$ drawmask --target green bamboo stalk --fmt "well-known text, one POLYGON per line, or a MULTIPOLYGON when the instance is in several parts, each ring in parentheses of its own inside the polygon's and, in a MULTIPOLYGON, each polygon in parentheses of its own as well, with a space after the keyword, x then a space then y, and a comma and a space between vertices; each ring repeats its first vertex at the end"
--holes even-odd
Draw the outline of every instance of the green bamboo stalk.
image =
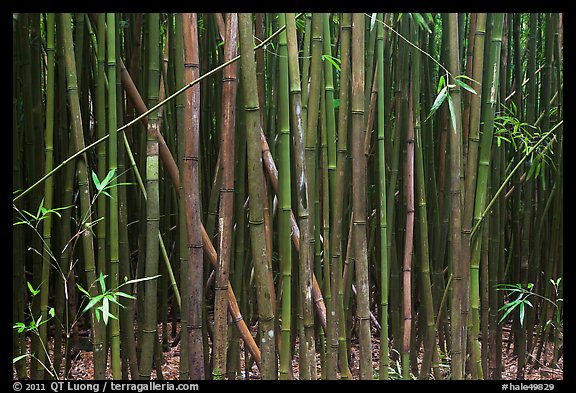
MULTIPOLYGON (((121 296, 119 300, 123 307, 120 310, 121 351, 125 354, 121 357, 126 360, 122 365, 124 368, 126 362, 133 380, 139 378, 138 361, 134 331, 134 301, 121 296)), ((133 278, 132 275, 130 259, 130 247, 128 235, 128 212, 127 191, 126 187, 120 187, 119 192, 119 237, 118 241, 119 249, 119 276, 123 281, 125 277, 129 280, 133 278)), ((120 183, 127 183, 127 175, 124 170, 125 166, 125 149, 118 149, 118 171, 120 175, 119 179, 120 183)), ((128 294, 133 292, 127 287, 128 294)), ((122 378, 127 380, 127 374, 122 378)))
MULTIPOLYGON (((307 177, 308 207, 308 222, 310 235, 308 248, 311 266, 314 276, 320 278, 319 283, 322 281, 320 265, 320 226, 319 205, 317 181, 318 175, 317 154, 317 139, 320 105, 320 101, 322 78, 322 66, 321 62, 322 48, 322 24, 321 13, 313 13, 311 24, 311 50, 310 71, 308 87, 308 100, 303 102, 303 108, 307 107, 305 121, 306 127, 304 133, 304 169, 307 177)), ((315 367, 315 356, 310 352, 309 356, 310 366, 306 365, 302 374, 302 379, 311 379, 315 372, 309 376, 305 373, 315 367)), ((320 362, 322 367, 324 361, 323 342, 323 332, 319 332, 319 344, 320 362)), ((305 351, 306 341, 300 340, 300 352, 305 351)), ((301 283, 306 282, 301 279, 301 283)))
MULTIPOLYGON (((335 190, 336 164, 336 124, 334 104, 334 86, 333 67, 330 62, 324 59, 324 82, 326 112, 327 136, 328 159, 327 164, 328 165, 329 187, 326 191, 333 198, 335 190)), ((322 15, 323 27, 323 52, 324 56, 331 55, 332 49, 329 14, 324 12, 322 15)), ((334 295, 333 299, 337 298, 334 295)), ((330 200, 332 205, 332 198, 330 200)))
MULTIPOLYGON (((59 25, 63 32, 63 38, 68 96, 72 115, 71 120, 74 150, 79 151, 85 149, 83 134, 82 121, 80 113, 80 105, 78 97, 78 88, 71 27, 70 23, 71 17, 69 13, 61 13, 59 25)), ((89 284, 89 292, 92 298, 98 295, 98 290, 95 284, 96 280, 93 237, 88 226, 90 222, 84 222, 82 228, 83 234, 82 238, 84 265, 86 279, 89 284)), ((90 312, 93 331, 94 379, 103 379, 105 372, 105 360, 104 343, 102 339, 104 328, 103 321, 97 321, 93 307, 90 312)), ((84 153, 77 163, 77 171, 78 185, 80 189, 80 209, 84 217, 91 217, 91 204, 86 155, 84 153)))
MULTIPOLYGON (((117 102, 116 95, 116 77, 117 73, 116 64, 116 26, 114 13, 107 14, 108 40, 108 55, 107 66, 109 86, 108 100, 109 106, 108 127, 110 135, 108 148, 109 170, 117 173, 118 166, 117 118, 116 107, 117 102)), ((110 284, 112 288, 117 288, 120 282, 119 277, 119 239, 118 194, 117 180, 114 177, 110 184, 110 240, 110 284)), ((110 342, 112 375, 114 379, 121 379, 120 351, 120 327, 118 318, 110 320, 110 342)), ((115 302, 110 305, 110 313, 115 316, 119 316, 119 307, 115 302)))
POLYGON ((360 141, 364 140, 364 87, 365 83, 364 70, 365 16, 356 12, 352 17, 352 91, 351 101, 352 125, 352 137, 355 142, 352 146, 352 172, 353 212, 354 216, 353 223, 354 228, 353 235, 354 252, 356 260, 357 307, 356 317, 359 324, 360 358, 360 379, 372 379, 371 340, 370 321, 368 272, 366 222, 366 159, 360 141))
POLYGON ((342 379, 352 379, 348 366, 348 356, 346 342, 344 303, 343 299, 344 295, 342 279, 342 243, 343 211, 346 186, 345 185, 347 143, 349 82, 350 64, 351 13, 343 13, 342 18, 341 57, 341 71, 339 99, 340 103, 338 115, 338 132, 336 170, 334 186, 335 190, 332 217, 332 230, 330 242, 331 248, 330 258, 331 282, 332 287, 337 293, 335 297, 335 333, 338 338, 339 366, 342 379))
MULTIPOLYGON (((421 107, 420 103, 421 91, 422 67, 420 66, 421 56, 419 51, 413 51, 411 68, 413 72, 412 83, 413 105, 415 152, 415 187, 417 202, 417 217, 420 263, 421 296, 424 310, 425 321, 424 334, 424 353, 419 378, 427 380, 431 366, 433 357, 437 356, 436 335, 431 278, 430 273, 429 238, 426 191, 425 186, 425 177, 423 151, 424 140, 421 134, 421 107)), ((418 33, 417 26, 413 27, 413 42, 418 43, 418 33)))
MULTIPOLYGON (((450 174, 451 229, 451 263, 454 282, 451 307, 452 367, 453 379, 459 380, 464 379, 466 327, 466 319, 462 312, 467 310, 467 284, 463 279, 465 266, 463 266, 461 258, 461 200, 460 179, 461 157, 461 140, 460 89, 457 84, 455 88, 450 89, 450 96, 453 102, 453 121, 450 128, 449 138, 451 167, 450 174)), ((449 68, 452 75, 460 75, 460 58, 458 50, 458 15, 451 12, 448 16, 449 40, 449 50, 448 54, 449 68)))
MULTIPOLYGON (((203 257, 201 229, 199 177, 199 121, 200 99, 200 85, 196 86, 186 93, 184 144, 183 158, 184 162, 183 175, 185 207, 187 232, 188 260, 188 319, 186 328, 188 336, 188 366, 191 379, 205 379, 204 359, 202 311, 204 302, 203 291, 203 257)), ((199 74, 199 47, 197 25, 197 13, 185 14, 183 19, 185 71, 185 78, 187 83, 198 78, 199 74)))
MULTIPOLYGON (((338 365, 337 361, 338 353, 338 345, 337 336, 335 328, 335 306, 336 292, 332 290, 330 263, 323 263, 322 273, 324 278, 323 285, 325 296, 325 302, 327 310, 326 321, 326 338, 324 347, 325 357, 325 364, 322 365, 323 379, 336 380, 338 365)), ((321 177, 322 181, 321 202, 322 213, 321 222, 317 224, 322 226, 322 237, 323 241, 321 245, 322 251, 325 257, 324 260, 329 261, 330 249, 329 241, 330 237, 330 203, 329 180, 328 155, 328 130, 327 121, 328 113, 326 98, 322 96, 321 101, 321 164, 322 168, 321 177)))
POLYGON ((309 94, 311 79, 309 75, 311 66, 311 50, 312 18, 312 13, 304 13, 305 23, 302 42, 303 40, 301 67, 301 80, 300 85, 306 87, 301 91, 302 109, 302 114, 303 124, 308 124, 308 110, 309 94))
MULTIPOLYGON (((158 125, 157 110, 148 116, 148 124, 146 144, 146 190, 147 194, 146 209, 146 243, 145 276, 150 277, 158 275, 159 244, 158 240, 159 220, 159 193, 158 160, 158 142, 157 138, 159 123, 158 125)), ((142 345, 140 355, 140 378, 145 379, 150 378, 153 363, 154 347, 156 339, 157 305, 157 280, 149 280, 144 283, 144 314, 142 330, 142 345)), ((159 58, 159 38, 160 30, 158 13, 150 13, 148 17, 148 88, 148 96, 149 106, 153 107, 158 101, 158 95, 160 71, 159 58)))
MULTIPOLYGON (((471 232, 474 201, 476 190, 476 176, 478 164, 478 147, 479 143, 481 106, 481 86, 479 91, 471 96, 469 113, 470 121, 468 136, 469 136, 465 182, 465 193, 462 230, 463 244, 462 249, 464 260, 471 260, 471 232)), ((479 311, 480 303, 479 259, 470 262, 470 292, 471 314, 472 320, 470 334, 470 339, 473 344, 471 348, 472 360, 475 364, 475 371, 477 379, 483 379, 483 372, 481 362, 480 344, 478 340, 480 325, 479 311)), ((479 13, 476 17, 476 26, 472 72, 472 78, 482 86, 483 78, 484 50, 484 39, 486 20, 486 13, 479 13)))
MULTIPOLYGON (((96 67, 96 101, 95 105, 96 119, 96 135, 98 139, 102 138, 106 133, 107 126, 106 119, 107 108, 109 103, 106 100, 106 72, 105 68, 106 56, 106 15, 102 13, 98 15, 97 28, 98 35, 97 40, 98 49, 96 67)), ((107 223, 106 216, 106 198, 102 197, 97 199, 96 204, 96 214, 99 219, 106 220, 96 227, 96 246, 97 268, 102 274, 106 274, 106 263, 107 259, 106 236, 107 223)), ((96 147, 97 163, 97 175, 99 179, 103 179, 107 176, 106 148, 106 144, 101 144, 96 147)), ((103 330, 103 339, 105 343, 107 332, 103 330)))
MULTIPOLYGON (((378 159, 378 181, 379 203, 380 253, 380 278, 381 282, 380 297, 380 304, 381 308, 380 315, 380 343, 379 376, 380 380, 389 380, 389 375, 388 366, 389 352, 388 343, 389 339, 388 316, 389 280, 388 241, 387 233, 388 229, 386 205, 387 207, 386 192, 386 166, 385 143, 386 133, 385 110, 386 112, 385 103, 384 40, 385 42, 383 23, 377 23, 377 30, 376 45, 377 67, 378 104, 377 115, 378 159)), ((383 14, 379 13, 377 16, 377 20, 383 20, 383 14)))
POLYGON ((300 351, 300 375, 302 379, 316 379, 315 349, 314 340, 314 319, 312 299, 312 274, 310 240, 311 235, 309 221, 310 198, 308 177, 309 173, 306 169, 304 139, 304 125, 302 115, 302 109, 301 92, 295 22, 294 14, 286 13, 286 27, 288 50, 290 93, 292 97, 292 125, 295 133, 293 137, 294 144, 296 168, 298 213, 298 222, 300 230, 299 281, 302 304, 303 332, 300 337, 301 344, 300 351))
MULTIPOLYGON (((279 375, 280 381, 289 379, 291 367, 291 315, 292 309, 291 304, 292 300, 291 291, 292 280, 291 276, 292 266, 291 215, 290 152, 289 93, 287 45, 286 32, 280 33, 278 52, 279 56, 278 103, 278 118, 279 140, 278 152, 279 162, 279 229, 278 239, 282 281, 281 332, 281 341, 279 375)), ((280 25, 285 25, 285 13, 279 13, 278 17, 280 25)))
MULTIPOLYGON (((54 116, 55 98, 55 38, 54 34, 55 24, 55 19, 54 14, 48 14, 46 22, 47 34, 47 57, 46 90, 46 128, 44 136, 45 142, 45 172, 50 172, 54 165, 54 130, 55 120, 54 116)), ((43 220, 42 233, 43 240, 42 259, 42 279, 40 287, 40 315, 45 322, 48 318, 48 303, 50 283, 50 274, 52 259, 55 259, 52 250, 52 215, 50 214, 43 220)), ((44 207, 51 210, 54 206, 54 182, 51 177, 44 185, 44 207)), ((48 348, 47 324, 42 324, 38 329, 39 338, 44 348, 48 348)), ((42 368, 41 362, 46 364, 47 356, 45 350, 39 350, 35 353, 39 361, 38 364, 42 368)), ((44 370, 37 370, 39 376, 43 374, 44 370)), ((58 368, 54 371, 58 372, 58 368)))
MULTIPOLYGON (((228 301, 227 297, 229 268, 231 256, 234 183, 234 147, 235 137, 234 133, 235 121, 236 91, 236 68, 235 63, 224 70, 223 87, 222 114, 223 118, 222 122, 221 145, 220 149, 221 159, 222 183, 220 189, 219 236, 220 241, 218 265, 215 287, 214 336, 213 354, 214 358, 214 366, 213 373, 214 379, 222 379, 226 373, 226 343, 228 338, 227 307, 228 301)), ((236 56, 238 39, 238 26, 237 15, 233 13, 228 13, 226 19, 226 30, 224 62, 236 56)))
MULTIPOLYGON (((529 18, 529 34, 527 46, 528 59, 527 70, 527 75, 530 75, 527 86, 526 111, 526 122, 533 125, 537 116, 537 104, 536 75, 535 77, 537 59, 536 52, 537 13, 530 13, 529 18)), ((535 230, 533 238, 534 245, 532 257, 529 263, 531 267, 529 270, 529 282, 534 283, 536 288, 538 288, 539 273, 540 269, 541 244, 541 231, 535 230)), ((527 337, 527 352, 532 354, 534 347, 533 335, 535 326, 534 322, 536 313, 535 308, 529 308, 526 315, 527 337)), ((545 193, 539 191, 535 202, 536 208, 534 222, 536 222, 541 215, 545 193)), ((533 358, 529 357, 527 362, 528 366, 532 364, 533 358)))
POLYGON ((264 240, 264 223, 262 199, 263 195, 263 175, 261 171, 262 159, 260 144, 260 120, 257 93, 251 14, 241 13, 239 18, 240 49, 242 54, 241 61, 241 76, 246 122, 246 130, 248 173, 248 184, 250 199, 250 205, 249 222, 250 226, 252 255, 254 262, 259 320, 259 330, 262 354, 262 364, 261 373, 263 379, 276 379, 276 352, 274 334, 274 312, 271 302, 271 296, 269 292, 267 252, 264 240))

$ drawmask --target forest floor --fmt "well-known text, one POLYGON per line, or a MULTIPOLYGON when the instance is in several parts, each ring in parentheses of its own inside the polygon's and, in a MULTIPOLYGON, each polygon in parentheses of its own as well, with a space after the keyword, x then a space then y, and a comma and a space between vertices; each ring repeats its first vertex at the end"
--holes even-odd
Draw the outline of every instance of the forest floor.
MULTIPOLYGON (((563 355, 556 365, 552 365, 553 345, 550 341, 543 352, 540 367, 529 367, 524 376, 524 380, 563 380, 563 355)), ((94 377, 92 350, 81 350, 73 360, 71 368, 66 379, 75 380, 88 380, 94 377)), ((502 380, 517 380, 518 359, 513 353, 513 343, 508 344, 509 329, 505 327, 503 331, 503 344, 502 359, 503 365, 502 380)), ((166 380, 179 380, 180 346, 179 342, 176 346, 169 346, 168 350, 163 352, 162 377, 166 380)), ((352 352, 350 366, 353 379, 359 379, 359 348, 357 340, 353 340, 351 347, 352 352)), ((254 363, 246 374, 243 349, 241 351, 241 364, 242 372, 238 379, 260 379, 260 372, 254 363)), ((378 334, 373 331, 372 348, 373 370, 379 370, 379 360, 380 346, 378 334)), ((392 366, 395 361, 390 361, 389 374, 391 379, 401 379, 400 361, 396 363, 397 367, 392 366)), ((298 352, 297 350, 293 360, 293 375, 295 379, 299 379, 298 360, 298 352)), ((172 324, 168 322, 168 335, 170 343, 174 342, 170 334, 172 324)), ((448 369, 449 366, 442 367, 442 361, 440 362, 442 378, 446 378, 446 372, 441 369, 448 369)), ((321 374, 320 358, 318 354, 317 359, 319 379, 321 374)), ((157 372, 153 369, 151 379, 158 379, 157 372)), ((418 366, 422 362, 422 349, 418 356, 418 366)), ((112 379, 109 366, 106 377, 112 379)), ((13 378, 17 379, 15 367, 13 367, 13 378)), ((27 370, 29 370, 30 358, 27 358, 27 370)), ((51 345, 49 350, 51 358, 53 351, 51 345)), ((27 351, 31 340, 27 339, 27 351)), ((158 331, 163 331, 160 323, 158 331)), ((376 373, 375 378, 379 378, 376 373)))

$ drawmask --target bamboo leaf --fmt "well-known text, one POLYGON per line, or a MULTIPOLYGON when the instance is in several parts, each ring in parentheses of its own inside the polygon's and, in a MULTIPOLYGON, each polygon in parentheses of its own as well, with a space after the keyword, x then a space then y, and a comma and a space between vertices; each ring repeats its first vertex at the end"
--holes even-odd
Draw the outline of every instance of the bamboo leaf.
POLYGON ((524 302, 521 302, 519 305, 519 313, 520 323, 522 327, 523 325, 525 311, 524 306, 524 302))
POLYGON ((120 287, 124 285, 136 283, 149 280, 155 279, 159 277, 161 277, 161 275, 155 275, 155 276, 139 278, 140 279, 134 279, 126 281, 122 284, 121 283, 120 287))
POLYGON ((371 14, 370 31, 372 31, 375 25, 377 13, 373 13, 371 14))
POLYGON ((102 310, 103 314, 103 319, 105 324, 107 325, 109 316, 109 301, 107 297, 104 297, 103 300, 102 310))
POLYGON ((428 25, 421 14, 419 13, 412 13, 415 19, 418 24, 422 29, 427 31, 428 33, 432 33, 432 32, 428 25))
POLYGON ((466 90, 474 94, 477 94, 475 90, 471 87, 465 83, 458 79, 454 79, 455 83, 466 90))
POLYGON ((31 355, 28 354, 25 354, 18 356, 14 358, 13 359, 13 364, 14 364, 20 360, 29 356, 31 355))
POLYGON ((108 173, 104 180, 102 181, 101 185, 101 189, 105 189, 112 179, 115 173, 115 169, 111 169, 108 173))
POLYGON ((338 64, 340 61, 340 59, 336 58, 335 58, 332 56, 323 54, 321 57, 322 59, 322 61, 327 60, 339 71, 340 71, 340 65, 338 64))
POLYGON ((516 308, 518 304, 516 302, 513 307, 509 307, 507 311, 504 314, 500 320, 499 323, 502 323, 511 312, 516 308))
POLYGON ((445 80, 444 75, 441 75, 439 79, 439 80, 437 88, 437 93, 441 93, 439 92, 443 89, 442 88, 446 86, 446 84, 445 80))
POLYGON ((97 175, 93 170, 92 172, 92 178, 95 185, 98 191, 100 191, 101 188, 99 179, 98 179, 97 175))
POLYGON ((132 295, 122 292, 118 291, 120 292, 115 292, 115 295, 118 296, 127 298, 132 299, 136 299, 136 297, 132 295))
POLYGON ((455 110, 453 101, 450 95, 448 95, 448 98, 449 110, 452 123, 453 130, 456 130, 457 124, 457 122, 455 110))
POLYGON ((39 290, 34 289, 29 281, 27 281, 27 285, 33 297, 34 296, 36 295, 41 291, 39 290))
POLYGON ((100 273, 100 275, 98 279, 103 293, 106 292, 106 287, 105 280, 104 280, 107 276, 108 275, 103 275, 103 273, 100 273))
POLYGON ((78 289, 82 292, 88 297, 92 296, 78 283, 76 284, 78 289))
POLYGON ((440 91, 435 100, 428 116, 425 121, 427 121, 436 111, 444 101, 446 99, 447 95, 447 87, 443 87, 440 91))
POLYGON ((472 78, 464 74, 456 76, 455 75, 455 79, 465 79, 477 84, 480 85, 480 82, 479 82, 472 78))
POLYGON ((97 295, 89 301, 89 302, 86 306, 83 311, 84 312, 88 311, 90 309, 100 301, 104 295, 97 295))

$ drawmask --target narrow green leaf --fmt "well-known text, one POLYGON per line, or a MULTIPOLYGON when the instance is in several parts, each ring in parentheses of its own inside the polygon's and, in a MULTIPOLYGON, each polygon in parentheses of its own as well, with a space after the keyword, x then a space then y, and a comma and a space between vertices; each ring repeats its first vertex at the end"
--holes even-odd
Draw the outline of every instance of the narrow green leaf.
POLYGON ((13 364, 14 364, 20 360, 30 355, 28 354, 25 354, 18 356, 14 358, 13 359, 13 364))
POLYGON ((131 299, 136 299, 136 297, 132 295, 122 292, 116 292, 115 295, 131 299))
POLYGON ((432 32, 421 14, 419 13, 414 13, 411 15, 413 15, 416 20, 416 21, 421 28, 425 30, 429 33, 433 33, 432 32))
POLYGON ((453 130, 456 130, 457 121, 455 111, 454 104, 452 99, 450 95, 448 95, 448 98, 449 110, 452 123, 453 130))
POLYGON ((120 287, 124 285, 131 284, 144 281, 155 279, 159 277, 161 277, 161 275, 155 275, 155 276, 139 278, 140 279, 134 279, 126 281, 121 285, 120 286, 120 287))
POLYGON ((109 312, 109 302, 107 297, 104 297, 103 300, 102 310, 103 314, 103 319, 106 326, 108 322, 109 312))
POLYGON ((34 289, 29 281, 27 281, 27 285, 32 295, 33 296, 34 296, 40 292, 40 290, 38 290, 34 289))
POLYGON ((439 79, 438 85, 437 88, 437 93, 440 93, 441 89, 446 86, 444 75, 441 75, 439 79))
POLYGON ((524 308, 524 304, 522 301, 519 305, 519 313, 520 323, 522 327, 523 325, 525 311, 524 308))
POLYGON ((437 96, 432 106, 429 114, 425 121, 427 121, 436 111, 444 101, 446 99, 447 95, 447 87, 443 87, 437 96))
POLYGON ((78 289, 82 292, 88 297, 90 298, 91 295, 79 284, 78 283, 76 284, 78 289))
POLYGON ((474 94, 477 94, 475 90, 471 87, 465 83, 458 79, 454 79, 455 83, 466 90, 474 94))
POLYGON ((517 304, 513 307, 508 308, 508 309, 504 314, 500 320, 499 323, 503 323, 501 322, 504 321, 509 314, 516 308, 517 304))
POLYGON ((106 287, 105 280, 104 280, 107 276, 108 275, 103 275, 102 271, 98 279, 103 293, 106 292, 106 287))
POLYGON ((92 173, 92 178, 95 185, 98 191, 100 191, 101 187, 100 182, 97 175, 93 170, 92 173))
POLYGON ((83 312, 85 312, 87 311, 100 301, 102 299, 103 295, 98 295, 91 299, 84 309, 83 312))
POLYGON ((454 79, 465 79, 477 84, 480 85, 480 83, 474 79, 464 74, 454 77, 456 78, 454 79))
POLYGON ((372 31, 373 30, 376 20, 377 13, 373 13, 371 14, 370 31, 372 31))
POLYGON ((325 55, 323 54, 321 58, 322 58, 322 61, 326 60, 330 62, 333 66, 335 68, 339 71, 340 71, 340 65, 338 64, 340 61, 340 59, 334 57, 329 55, 325 55))
POLYGON ((103 181, 101 185, 101 188, 104 189, 109 184, 113 177, 115 173, 115 169, 111 169, 103 181))
POLYGON ((42 198, 42 199, 39 206, 37 213, 35 217, 38 220, 41 215, 41 213, 43 208, 44 198, 42 198))

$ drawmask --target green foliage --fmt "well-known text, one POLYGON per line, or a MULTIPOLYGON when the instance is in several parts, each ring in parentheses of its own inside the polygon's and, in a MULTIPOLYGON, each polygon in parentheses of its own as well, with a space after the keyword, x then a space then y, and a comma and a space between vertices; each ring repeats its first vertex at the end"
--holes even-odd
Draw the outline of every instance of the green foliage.
MULTIPOLYGON (((456 88, 457 85, 474 94, 477 94, 473 88, 460 79, 466 79, 478 84, 478 82, 471 78, 465 75, 460 75, 453 77, 455 84, 446 84, 445 76, 440 76, 437 88, 437 95, 428 115, 425 120, 426 122, 430 119, 447 98, 453 128, 456 129, 456 118, 454 104, 452 99, 450 96, 450 89, 456 88)), ((446 78, 448 78, 447 74, 446 78)))
POLYGON ((551 324, 557 328, 563 326, 563 321, 560 308, 558 303, 564 302, 562 298, 558 298, 559 291, 558 290, 562 278, 560 276, 557 280, 550 279, 550 281, 553 286, 555 292, 556 302, 546 297, 533 292, 534 287, 534 283, 528 283, 525 289, 520 283, 516 284, 496 284, 497 290, 507 291, 509 296, 517 295, 515 299, 510 301, 503 306, 497 311, 505 311, 499 322, 500 324, 507 318, 510 313, 516 309, 519 309, 519 320, 522 326, 524 321, 525 311, 526 306, 534 307, 532 303, 528 299, 529 297, 534 296, 538 297, 548 302, 554 306, 555 310, 555 321, 548 320, 545 324, 551 324))
POLYGON ((97 191, 94 196, 94 200, 96 200, 100 194, 104 194, 110 198, 112 198, 110 194, 105 191, 114 187, 121 186, 133 185, 136 183, 129 183, 129 182, 110 184, 115 180, 123 175, 123 173, 115 177, 114 176, 116 169, 111 169, 102 181, 100 181, 96 173, 92 170, 92 179, 97 191))
MULTIPOLYGON (((518 117, 518 111, 514 102, 511 102, 509 108, 502 103, 502 110, 495 116, 494 123, 496 129, 494 134, 498 147, 504 142, 512 146, 515 151, 521 151, 522 154, 530 156, 529 165, 530 165, 527 176, 528 179, 532 177, 537 178, 541 173, 546 164, 554 165, 553 161, 549 152, 545 147, 548 143, 541 145, 534 149, 533 146, 542 139, 545 133, 538 128, 525 122, 521 122, 518 117)), ((550 140, 555 137, 550 135, 546 138, 550 140)))
POLYGON ((92 285, 100 284, 101 293, 96 296, 92 297, 88 291, 79 284, 76 284, 78 288, 86 297, 89 301, 82 311, 84 313, 94 307, 95 313, 98 321, 100 321, 101 315, 105 324, 107 325, 109 319, 119 319, 109 311, 110 302, 114 303, 123 308, 125 307, 118 301, 118 297, 123 297, 131 299, 135 299, 136 297, 118 290, 123 286, 160 277, 159 275, 130 280, 125 279, 124 283, 113 289, 106 289, 105 278, 108 276, 101 273, 97 280, 92 285))

